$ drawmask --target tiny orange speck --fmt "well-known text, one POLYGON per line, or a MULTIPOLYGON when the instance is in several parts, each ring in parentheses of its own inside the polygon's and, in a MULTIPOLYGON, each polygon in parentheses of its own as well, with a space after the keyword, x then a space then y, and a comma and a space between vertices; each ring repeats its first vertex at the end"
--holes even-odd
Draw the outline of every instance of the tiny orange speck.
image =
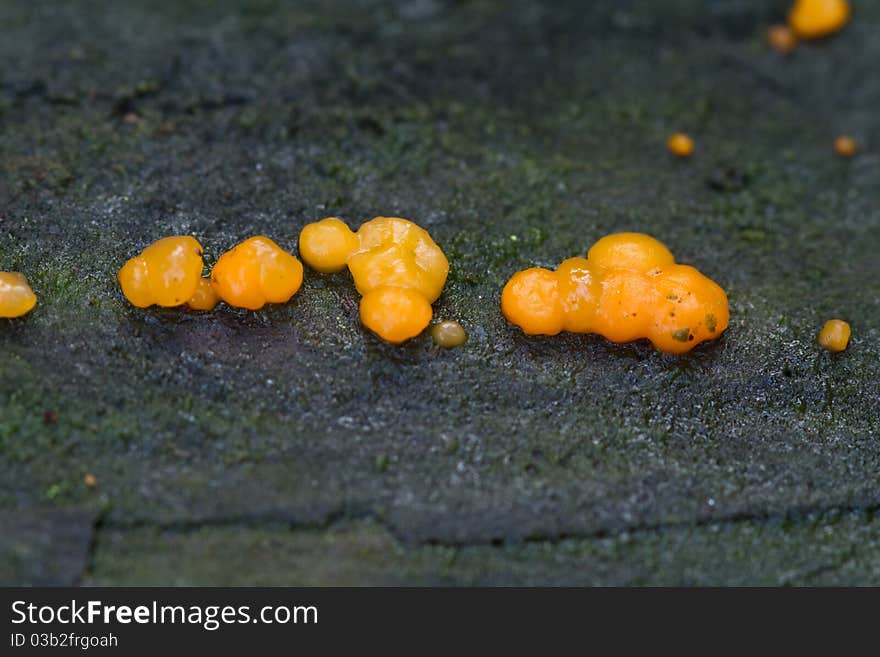
POLYGON ((767 32, 767 44, 773 50, 781 54, 789 54, 794 51, 797 45, 797 38, 789 26, 780 24, 771 26, 767 32))
POLYGON ((848 135, 841 135, 834 140, 834 151, 838 156, 847 158, 855 155, 858 150, 858 145, 855 139, 848 135))
POLYGON ((88 488, 93 488, 97 486, 97 480, 94 474, 90 473, 86 473, 83 478, 83 482, 88 488))
POLYGON ((694 143, 691 137, 683 133, 675 133, 668 138, 667 142, 667 146, 670 152, 676 156, 681 158, 688 157, 694 152, 694 143))

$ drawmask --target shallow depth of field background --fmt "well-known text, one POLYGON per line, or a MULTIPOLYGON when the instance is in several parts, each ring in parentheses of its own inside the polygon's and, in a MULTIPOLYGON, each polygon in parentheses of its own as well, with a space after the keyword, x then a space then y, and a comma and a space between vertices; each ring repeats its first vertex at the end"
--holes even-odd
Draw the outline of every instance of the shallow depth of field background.
POLYGON ((784 58, 766 49, 764 34, 789 3, 736 0, 647 2, 399 1, 60 3, 19 1, 0 4, 0 269, 26 272, 41 302, 23 321, 0 321, 0 583, 209 584, 880 584, 880 285, 880 3, 860 2, 846 31, 784 58), (453 269, 434 316, 461 321, 471 338, 460 350, 437 351, 426 334, 402 347, 385 346, 357 322, 357 294, 348 275, 307 275, 292 303, 252 313, 223 307, 209 314, 131 308, 114 283, 118 266, 152 240, 171 234, 195 234, 211 262, 234 243, 261 232, 292 251, 303 224, 333 214, 356 225, 376 215, 402 215, 426 227, 448 255, 453 269), (499 290, 513 271, 579 254, 606 232, 647 231, 727 289, 733 318, 725 337, 682 358, 663 356, 644 343, 616 346, 589 334, 528 339, 499 314, 499 290), (835 315, 854 327, 850 349, 835 357, 816 348, 815 333, 835 315), (681 129, 695 136, 695 157, 675 162, 665 150, 666 135, 681 129), (846 162, 832 155, 832 139, 844 131, 859 138, 861 153, 846 162))

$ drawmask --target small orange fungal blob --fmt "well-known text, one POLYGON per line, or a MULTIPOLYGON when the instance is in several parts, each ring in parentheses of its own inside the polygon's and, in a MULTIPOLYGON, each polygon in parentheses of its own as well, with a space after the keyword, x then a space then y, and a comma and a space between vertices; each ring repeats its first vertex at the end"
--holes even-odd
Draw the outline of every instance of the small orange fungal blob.
POLYGON ((214 289, 210 279, 202 277, 199 281, 195 291, 187 302, 187 306, 193 310, 208 311, 213 310, 220 301, 220 297, 214 289))
POLYGON ((458 347, 464 344, 467 340, 467 333, 460 323, 452 320, 447 320, 431 325, 431 337, 436 346, 446 349, 450 349, 458 347))
POLYGON ((851 335, 851 327, 847 322, 837 319, 833 319, 826 322, 817 337, 817 342, 825 349, 832 352, 840 352, 846 349, 851 335))
POLYGON ((683 158, 691 156, 694 150, 694 143, 692 138, 686 134, 682 133, 674 133, 667 140, 667 147, 672 154, 678 157, 683 158))
POLYGON ((230 305, 255 310, 261 308, 267 303, 286 303, 299 290, 303 279, 303 266, 296 257, 280 248, 275 242, 265 236, 255 236, 239 244, 219 257, 211 272, 211 284, 218 297, 230 305))
POLYGON ((589 250, 587 258, 571 258, 562 262, 555 271, 539 268, 526 269, 513 275, 502 292, 502 311, 506 318, 528 334, 554 335, 564 330, 579 333, 597 333, 618 344, 647 337, 658 350, 668 353, 685 353, 703 341, 715 339, 727 328, 729 321, 728 299, 722 288, 692 267, 675 263, 673 256, 663 244, 650 236, 638 233, 616 233, 602 238, 589 250))
POLYGON ((198 241, 190 236, 175 236, 161 239, 153 243, 143 250, 140 255, 128 260, 118 273, 118 279, 124 295, 135 306, 144 308, 153 305, 168 307, 183 305, 193 296, 199 283, 203 269, 202 248, 198 241))
POLYGON ((814 39, 827 36, 841 29, 848 23, 851 13, 850 3, 846 0, 796 0, 788 16, 788 24, 797 36, 803 39, 814 39))
POLYGON ((504 288, 502 295, 502 311, 509 321, 520 326, 528 335, 555 335, 564 329, 567 312, 561 301, 560 278, 553 272, 540 268, 530 268, 513 275, 504 288))
POLYGON ((856 141, 853 137, 846 135, 841 135, 834 140, 834 151, 838 156, 846 158, 854 156, 858 150, 858 145, 856 141))
POLYGON ((783 55, 788 54, 794 51, 797 45, 797 37, 789 26, 780 24, 771 26, 767 32, 767 44, 773 50, 783 55))
POLYGON ((360 317, 363 324, 378 335, 389 342, 397 344, 419 335, 430 322, 432 315, 431 305, 424 296, 414 289, 394 286, 380 286, 370 290, 362 299, 360 305, 360 317))
POLYGON ((15 318, 25 315, 33 309, 37 302, 37 298, 23 274, 16 272, 0 272, 0 318, 15 318))
POLYGON ((299 240, 299 249, 301 257, 312 268, 322 273, 335 273, 343 270, 346 266, 349 256, 358 249, 360 244, 358 237, 344 222, 337 218, 327 218, 320 221, 311 223, 305 226, 301 232, 299 240))
POLYGON ((361 295, 361 319, 365 326, 390 343, 400 343, 421 333, 432 319, 431 304, 440 296, 450 268, 446 257, 426 231, 407 219, 392 217, 378 217, 364 223, 355 233, 339 218, 328 218, 304 226, 299 238, 299 250, 306 264, 320 272, 329 273, 341 271, 347 266, 361 295))

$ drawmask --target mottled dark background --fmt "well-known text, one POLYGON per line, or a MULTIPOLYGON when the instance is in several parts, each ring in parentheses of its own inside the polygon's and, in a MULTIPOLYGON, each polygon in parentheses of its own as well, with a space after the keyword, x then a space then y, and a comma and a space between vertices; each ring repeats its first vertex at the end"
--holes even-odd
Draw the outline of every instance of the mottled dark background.
POLYGON ((766 50, 763 30, 783 16, 787 2, 716 0, 569 2, 440 1, 280 2, 7 2, 0 3, 0 269, 25 271, 41 301, 22 321, 0 320, 0 583, 124 584, 880 584, 880 263, 880 3, 856 1, 853 22, 843 33, 784 58, 766 50), (358 223, 379 214, 405 216, 428 228, 452 261, 450 280, 434 314, 461 321, 471 336, 466 347, 442 353, 424 335, 402 347, 387 347, 359 326, 356 295, 348 275, 308 275, 292 303, 254 313, 222 308, 211 314, 133 308, 121 297, 113 277, 124 260, 158 237, 191 232, 205 245, 209 260, 249 235, 263 232, 291 250, 304 223, 333 214, 358 223), (724 338, 679 359, 656 353, 646 344, 614 346, 595 336, 525 337, 500 316, 498 294, 512 271, 580 254, 601 235, 616 230, 647 231, 727 288, 733 320, 724 338), (832 357, 814 345, 816 331, 833 315, 852 322, 849 351, 832 357), (698 151, 688 162, 671 161, 663 142, 676 129, 694 134, 698 151), (830 143, 843 131, 857 136, 864 150, 849 162, 833 157, 830 143))

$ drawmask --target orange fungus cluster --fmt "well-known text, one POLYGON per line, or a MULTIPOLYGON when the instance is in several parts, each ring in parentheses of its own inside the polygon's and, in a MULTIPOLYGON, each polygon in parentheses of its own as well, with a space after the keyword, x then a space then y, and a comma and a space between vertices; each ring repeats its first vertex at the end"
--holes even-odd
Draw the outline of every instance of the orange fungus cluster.
POLYGON ((409 220, 392 217, 378 217, 364 223, 355 233, 339 218, 328 218, 304 226, 299 239, 299 249, 304 261, 315 270, 324 273, 339 272, 347 266, 361 295, 360 318, 364 325, 388 342, 399 343, 418 335, 426 328, 432 317, 431 304, 440 296, 450 268, 445 255, 426 231, 409 220))
POLYGON ((799 40, 810 40, 824 38, 842 29, 850 21, 851 7, 848 0, 795 0, 789 11, 787 24, 778 24, 770 26, 767 31, 767 42, 770 48, 784 55, 792 53, 796 48, 799 40))
POLYGON ((303 276, 302 264, 292 255, 284 251, 269 238, 258 236, 248 239, 222 255, 214 266, 209 278, 202 278, 203 267, 202 246, 191 235, 162 238, 148 246, 142 253, 126 262, 117 276, 124 295, 135 306, 144 308, 153 305, 168 307, 186 305, 195 310, 212 310, 221 300, 230 305, 255 310, 268 303, 282 303, 288 301, 299 289, 303 276))
POLYGON ((562 331, 599 334, 614 342, 623 343, 646 337, 660 351, 677 354, 687 352, 702 342, 719 337, 729 323, 728 299, 721 287, 692 267, 675 263, 674 257, 662 243, 647 235, 636 233, 619 233, 606 236, 594 244, 585 258, 577 257, 564 260, 555 271, 539 268, 528 269, 517 273, 508 281, 502 293, 502 310, 506 318, 529 334, 555 335, 562 331))

